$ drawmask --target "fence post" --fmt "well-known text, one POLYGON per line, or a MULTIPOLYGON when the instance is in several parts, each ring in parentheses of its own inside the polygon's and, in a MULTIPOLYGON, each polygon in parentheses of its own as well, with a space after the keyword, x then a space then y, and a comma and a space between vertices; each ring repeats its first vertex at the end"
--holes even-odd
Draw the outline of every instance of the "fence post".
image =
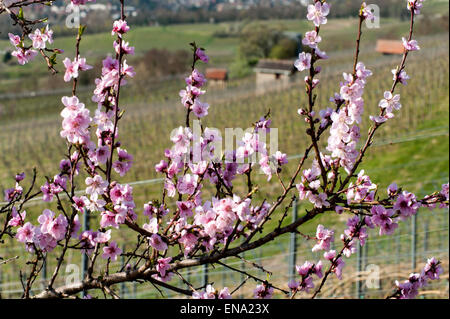
POLYGON ((363 256, 362 258, 363 252, 363 247, 360 246, 362 245, 358 245, 357 254, 357 272, 356 291, 356 298, 361 299, 362 297, 362 282, 360 279, 361 274, 362 270, 362 264, 363 256))
POLYGON ((412 216, 411 225, 411 263, 412 271, 415 271, 416 267, 416 261, 417 235, 417 214, 419 213, 416 213, 416 214, 412 216))
POLYGON ((208 284, 208 266, 209 265, 205 264, 203 266, 203 281, 202 285, 205 289, 208 284))
MULTIPOLYGON (((122 282, 120 286, 120 294, 122 298, 125 298, 125 282, 122 282)), ((125 269, 125 257, 123 254, 121 257, 121 262, 122 266, 121 269, 125 269)), ((122 251, 125 252, 125 245, 124 243, 122 251)))
MULTIPOLYGON (((245 272, 246 271, 245 267, 245 263, 242 259, 241 262, 241 271, 245 272)), ((241 272, 240 280, 242 283, 246 279, 245 275, 242 273, 241 272)), ((243 291, 243 289, 240 289, 241 293, 240 297, 243 298, 245 297, 243 291)), ((244 252, 241 254, 243 259, 245 259, 245 252, 244 252)))
POLYGON ((43 262, 42 273, 42 284, 44 290, 46 284, 47 278, 47 257, 45 257, 43 262))
MULTIPOLYGON (((88 259, 87 253, 83 253, 85 254, 82 254, 82 280, 84 280, 87 274, 89 258, 88 259)), ((89 230, 90 226, 90 217, 87 209, 85 209, 84 212, 84 231, 85 231, 89 230)), ((83 290, 82 295, 83 298, 87 296, 87 291, 85 290, 83 290)))
MULTIPOLYGON (((363 268, 362 266, 363 271, 367 271, 367 268, 369 264, 369 241, 367 238, 364 246, 363 257, 363 268)), ((366 296, 366 292, 368 292, 367 287, 367 285, 365 286, 362 284, 364 281, 361 282, 362 290, 362 297, 365 298, 366 296)))
POLYGON ((428 251, 428 244, 429 228, 429 224, 428 219, 425 223, 424 228, 424 253, 427 253, 428 251))
MULTIPOLYGON (((289 280, 293 280, 295 277, 296 258, 297 248, 297 237, 295 232, 290 233, 290 242, 289 263, 289 268, 288 272, 289 280)), ((292 209, 292 222, 295 222, 297 219, 297 199, 295 198, 293 202, 292 209)))

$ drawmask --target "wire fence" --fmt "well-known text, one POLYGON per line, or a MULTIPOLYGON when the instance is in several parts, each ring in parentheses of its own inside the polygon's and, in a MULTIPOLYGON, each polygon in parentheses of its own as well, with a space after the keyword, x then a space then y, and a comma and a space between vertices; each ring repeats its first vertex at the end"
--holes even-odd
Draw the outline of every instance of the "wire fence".
MULTIPOLYGON (((344 258, 346 264, 342 281, 332 275, 319 297, 325 298, 382 298, 393 292, 396 280, 405 280, 411 272, 419 272, 428 258, 433 256, 442 260, 444 271, 441 280, 435 282, 422 290, 420 298, 448 298, 449 236, 448 209, 437 209, 432 211, 421 209, 419 213, 408 221, 400 223, 394 236, 379 236, 376 230, 370 230, 366 245, 350 258, 344 258)), ((228 286, 231 292, 245 282, 245 284, 232 295, 236 298, 252 298, 252 292, 258 282, 248 278, 246 274, 250 274, 263 280, 267 279, 276 286, 287 290, 287 284, 290 279, 298 277, 295 273, 295 266, 302 264, 306 261, 317 262, 322 258, 322 252, 311 252, 314 242, 294 234, 285 234, 276 241, 254 250, 242 253, 239 258, 231 257, 224 261, 227 266, 240 270, 242 274, 219 264, 198 267, 193 269, 180 271, 180 275, 194 287, 200 289, 207 284, 212 284, 217 290, 228 286), (271 272, 270 276, 265 272, 253 266, 252 262, 271 272)), ((182 298, 184 297, 164 288, 157 289, 147 282, 118 284, 114 290, 123 298, 182 298)), ((20 298, 23 292, 18 270, 6 272, 4 267, 0 267, 0 294, 2 298, 20 298)), ((73 271, 75 259, 70 254, 57 284, 70 283, 82 276, 73 271)), ((49 271, 54 268, 44 268, 40 280, 34 287, 31 294, 40 292, 44 289, 49 277, 49 271)), ((125 257, 110 264, 111 272, 125 267, 125 257)), ((179 277, 174 276, 170 284, 183 288, 190 289, 179 277)), ((345 219, 342 217, 333 227, 339 235, 345 225, 345 219)), ((8 255, 23 254, 23 247, 16 247, 7 250, 8 255)), ((340 249, 342 245, 337 235, 333 249, 340 249)), ((297 211, 293 208, 292 219, 296 218, 297 211)), ((283 297, 282 293, 276 292, 275 297, 283 297)), ((6 252, 4 248, 0 253, 1 257, 6 252)), ((75 266, 83 267, 79 261, 75 266)), ((310 296, 308 292, 300 297, 310 296)), ((325 261, 324 270, 328 267, 325 261)))

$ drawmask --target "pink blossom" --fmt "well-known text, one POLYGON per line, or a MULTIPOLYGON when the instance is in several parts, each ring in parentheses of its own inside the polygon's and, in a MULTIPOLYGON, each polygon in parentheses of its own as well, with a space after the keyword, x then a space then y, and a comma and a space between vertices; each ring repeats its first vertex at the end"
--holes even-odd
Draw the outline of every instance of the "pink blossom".
POLYGON ((47 37, 48 40, 47 40, 51 45, 53 42, 53 30, 50 29, 48 24, 47 26, 46 24, 46 27, 44 31, 44 33, 47 37))
POLYGON ((166 243, 162 239, 159 235, 155 234, 154 234, 150 237, 149 242, 149 244, 155 249, 159 251, 163 251, 167 250, 168 247, 166 243))
POLYGON ((187 174, 181 178, 178 182, 177 187, 179 193, 182 194, 187 194, 192 195, 196 189, 197 185, 198 176, 196 175, 187 174))
POLYGON ((329 250, 331 244, 334 240, 334 231, 326 229, 323 225, 318 225, 316 233, 317 244, 312 248, 312 251, 315 252, 321 250, 329 250))
POLYGON ((274 157, 278 165, 280 166, 284 165, 288 163, 287 155, 278 151, 274 154, 274 157))
POLYGON ((155 168, 156 172, 162 173, 163 172, 167 169, 168 165, 166 161, 162 160, 156 165, 155 164, 155 168))
POLYGON ((393 80, 396 81, 398 80, 401 84, 406 85, 407 85, 407 80, 411 79, 410 78, 404 70, 402 70, 398 73, 397 70, 398 69, 394 69, 391 71, 393 75, 393 80), (397 72, 398 74, 397 76, 397 72))
POLYGON ((415 40, 409 40, 409 41, 405 38, 403 37, 402 39, 403 45, 405 49, 405 50, 410 51, 416 51, 420 50, 420 48, 417 41, 415 40))
POLYGON ((127 33, 130 29, 130 27, 128 26, 126 21, 122 20, 121 20, 114 21, 113 26, 113 28, 111 33, 112 35, 116 34, 120 36, 123 34, 127 33))
POLYGON ((203 87, 207 80, 206 80, 205 76, 196 69, 194 69, 189 77, 185 79, 187 85, 199 87, 203 87))
POLYGON ((196 51, 196 55, 198 59, 205 63, 208 63, 209 62, 209 58, 206 54, 203 49, 198 48, 196 51))
POLYGON ((297 291, 299 289, 300 283, 301 282, 296 281, 293 279, 289 281, 288 284, 289 289, 293 291, 297 291))
POLYGON ((79 70, 84 71, 85 71, 89 70, 93 68, 92 66, 87 64, 86 62, 86 58, 81 58, 79 55, 78 58, 77 57, 76 62, 78 65, 79 70))
POLYGON ((31 61, 36 57, 37 53, 37 51, 33 50, 27 50, 17 49, 10 54, 18 59, 18 63, 22 65, 23 65, 31 61))
POLYGON ((122 54, 134 55, 135 53, 135 48, 129 46, 129 42, 122 41, 121 46, 120 47, 120 43, 117 41, 116 40, 113 44, 114 47, 117 54, 120 54, 118 53, 122 52, 122 54))
POLYGON ((105 164, 109 158, 110 154, 110 149, 109 147, 105 145, 106 146, 101 146, 95 150, 95 157, 96 161, 100 164, 105 164))
POLYGON ((13 33, 8 33, 9 38, 12 45, 15 47, 19 46, 21 42, 21 40, 20 36, 12 34, 13 33))
POLYGON ((204 116, 208 115, 209 104, 207 103, 202 103, 197 98, 194 102, 194 103, 192 106, 192 110, 195 115, 199 118, 206 117, 204 116))
POLYGON ((11 218, 8 223, 8 226, 16 227, 18 226, 22 226, 24 223, 26 216, 26 211, 21 212, 23 213, 18 213, 16 208, 14 206, 12 210, 11 218))
POLYGON ((86 194, 92 195, 91 196, 91 198, 97 199, 99 195, 103 195, 105 192, 107 188, 108 184, 108 182, 103 180, 103 179, 100 175, 96 175, 93 177, 87 177, 85 181, 85 182, 87 186, 86 190, 86 194))
POLYGON ((79 64, 75 61, 76 62, 72 62, 69 58, 65 58, 63 61, 63 63, 66 69, 65 71, 64 80, 65 82, 69 82, 72 78, 78 78, 78 76, 79 64))
POLYGON ((186 201, 182 201, 184 202, 177 201, 176 203, 180 213, 180 217, 189 217, 193 215, 193 214, 192 210, 193 206, 192 202, 186 201))
POLYGON ((345 263, 342 258, 338 258, 335 263, 335 267, 334 265, 332 272, 334 272, 339 280, 343 279, 342 278, 342 271, 345 265, 345 263))
POLYGON ((253 290, 254 296, 254 298, 259 299, 271 299, 273 294, 274 288, 264 283, 263 284, 257 285, 254 291, 253 290))
POLYGON ((295 61, 294 65, 298 70, 299 71, 303 71, 309 69, 311 66, 311 55, 312 54, 303 52, 299 54, 299 59, 295 61))
POLYGON ((232 298, 230 293, 228 287, 224 287, 219 293, 218 295, 218 299, 230 299, 232 298))
POLYGON ((56 240, 58 241, 64 238, 67 230, 68 222, 65 216, 61 214, 60 215, 48 224, 48 229, 47 227, 48 234, 52 235, 55 239, 56 240))
POLYGON ((71 238, 75 238, 79 237, 77 235, 78 232, 81 228, 81 224, 79 220, 79 216, 80 215, 76 214, 73 221, 71 225, 71 238))
POLYGON ((443 269, 441 266, 439 261, 434 257, 433 257, 429 259, 428 259, 426 264, 422 271, 422 277, 427 278, 425 279, 435 280, 439 279, 439 276, 443 273, 443 269))
POLYGON ((94 243, 96 243, 103 244, 108 242, 111 238, 111 230, 107 230, 106 232, 96 232, 92 234, 92 239, 94 243))
POLYGON ((318 43, 321 42, 322 38, 319 36, 315 30, 307 32, 306 32, 302 41, 303 45, 306 45, 314 49, 315 48, 316 48, 318 43))
POLYGON ((55 238, 51 235, 47 233, 44 233, 40 232, 39 228, 35 228, 35 234, 34 243, 41 249, 45 252, 50 252, 57 246, 57 242, 55 238))
POLYGON ((324 253, 324 258, 330 261, 332 261, 336 256, 336 252, 335 250, 331 250, 329 251, 324 253))
POLYGON ((40 29, 36 29, 34 33, 29 34, 29 38, 33 41, 33 48, 36 49, 45 49, 46 45, 46 43, 48 40, 49 39, 47 34, 43 33, 42 33, 40 29))
POLYGON ((108 245, 110 246, 103 247, 103 251, 102 258, 106 259, 110 258, 112 262, 117 260, 117 256, 121 254, 122 252, 122 250, 118 247, 116 242, 114 241, 113 241, 108 245))
POLYGON ((174 197, 176 195, 176 191, 177 189, 174 184, 171 180, 166 179, 164 185, 164 189, 166 190, 168 198, 169 197, 174 197))
POLYGON ((318 27, 322 24, 326 24, 327 23, 327 19, 326 17, 329 13, 330 6, 326 3, 322 3, 319 1, 312 5, 313 4, 308 5, 308 10, 307 19, 313 22, 316 27, 318 27))
POLYGON ((366 3, 364 2, 363 1, 361 8, 361 14, 364 18, 368 20, 372 20, 374 19, 374 15, 371 9, 368 8, 366 3))
POLYGON ((388 186, 387 191, 388 195, 391 196, 391 197, 396 195, 398 191, 398 187, 396 183, 393 183, 388 186))
POLYGON ((327 195, 324 193, 322 193, 318 195, 311 194, 309 195, 309 199, 312 204, 314 204, 315 207, 320 208, 325 207, 329 207, 330 205, 330 204, 327 200, 327 195))
POLYGON ((18 183, 25 179, 25 173, 23 172, 21 173, 16 175, 15 177, 15 181, 18 183))
POLYGON ((143 225, 143 229, 144 229, 150 233, 154 234, 158 233, 159 229, 158 220, 156 217, 152 217, 151 219, 150 217, 149 223, 147 223, 143 225))
MULTIPOLYGON (((316 47, 314 53, 315 51, 315 53, 317 57, 317 59, 323 59, 325 60, 329 58, 325 51, 321 51, 318 47, 316 47)), ((317 73, 319 73, 318 70, 316 70, 316 72, 317 73)))
POLYGON ((160 274, 161 277, 165 277, 166 276, 166 272, 169 268, 170 270, 170 263, 172 259, 173 258, 169 257, 167 258, 162 258, 158 259, 156 267, 156 269, 160 274))
POLYGON ((419 15, 420 13, 421 8, 422 10, 423 5, 422 1, 425 1, 423 0, 407 0, 407 9, 414 12, 415 15, 419 15))
POLYGON ((47 234, 49 232, 49 228, 54 218, 55 214, 54 212, 46 208, 38 218, 38 221, 40 224, 41 225, 40 230, 43 234, 47 234))
POLYGON ((415 214, 420 206, 420 203, 417 202, 416 197, 413 193, 408 193, 410 192, 403 191, 398 197, 396 202, 395 203, 393 209, 399 211, 401 219, 405 219, 415 214))
POLYGON ((23 243, 32 242, 34 237, 35 229, 33 225, 29 222, 26 222, 24 226, 20 227, 17 231, 16 238, 18 241, 23 243))
POLYGON ((400 94, 394 95, 389 91, 384 92, 384 97, 385 98, 380 101, 379 106, 380 108, 385 109, 388 114, 393 112, 394 109, 398 111, 401 107, 400 100, 400 94))

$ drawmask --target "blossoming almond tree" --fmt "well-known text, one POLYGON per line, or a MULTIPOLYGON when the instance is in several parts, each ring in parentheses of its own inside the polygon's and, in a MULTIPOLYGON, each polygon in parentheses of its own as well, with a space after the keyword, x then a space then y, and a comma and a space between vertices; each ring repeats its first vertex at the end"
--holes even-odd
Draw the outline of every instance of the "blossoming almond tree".
MULTIPOLYGON (((57 174, 35 191, 36 171, 28 188, 23 190, 24 173, 15 177, 15 186, 5 191, 6 205, 0 208, 1 219, 0 240, 8 244, 9 240, 15 240, 23 244, 30 257, 28 265, 31 269, 24 283, 23 298, 63 298, 72 297, 83 291, 100 290, 115 298, 114 285, 125 282, 142 281, 150 283, 152 287, 163 287, 194 298, 231 298, 235 290, 223 286, 218 290, 210 285, 197 290, 180 274, 180 270, 207 264, 221 264, 233 270, 243 272, 225 264, 226 259, 262 246, 286 233, 296 232, 299 227, 326 212, 349 215, 345 230, 339 237, 341 244, 335 243, 336 250, 331 249, 337 232, 320 224, 313 238, 312 252, 323 251, 323 259, 296 266, 298 277, 279 287, 266 280, 244 273, 258 283, 253 298, 270 298, 276 289, 292 299, 311 290, 313 298, 318 297, 329 276, 341 277, 345 269, 345 260, 367 241, 368 228, 377 228, 380 236, 392 235, 400 223, 417 213, 420 207, 448 207, 449 184, 443 185, 441 190, 421 198, 392 183, 385 193, 359 168, 379 129, 400 112, 400 95, 395 93, 397 86, 407 84, 406 64, 408 55, 420 48, 413 38, 415 17, 420 13, 423 0, 408 0, 407 7, 410 13, 410 32, 403 40, 404 53, 398 67, 393 70, 392 86, 380 94, 379 113, 371 116, 372 124, 367 136, 361 134, 359 126, 364 115, 364 89, 372 74, 358 58, 363 22, 373 16, 364 2, 360 10, 353 69, 343 75, 344 79, 328 108, 319 111, 315 102, 321 69, 317 64, 329 56, 318 48, 321 41, 320 31, 331 9, 326 1, 316 0, 308 8, 307 18, 315 27, 304 35, 303 44, 310 47, 310 53, 301 53, 295 67, 306 74, 304 79, 308 103, 297 112, 308 123, 307 135, 311 142, 288 180, 283 180, 279 174, 287 162, 287 156, 279 151, 272 155, 260 134, 270 131, 271 121, 268 113, 254 124, 252 132, 245 134, 237 149, 217 158, 213 145, 220 137, 202 124, 210 106, 200 100, 204 94, 205 77, 197 69, 198 63, 208 63, 209 59, 204 49, 192 43, 192 72, 186 79, 186 88, 179 93, 186 115, 184 126, 180 126, 171 137, 174 146, 164 152, 164 159, 154 167, 165 179, 160 199, 149 202, 141 208, 135 206, 132 186, 118 183, 116 178, 127 174, 134 160, 121 143, 118 127, 125 110, 120 101, 121 89, 135 74, 133 67, 127 64, 126 57, 134 53, 134 48, 125 40, 129 28, 124 11, 124 0, 120 0, 121 16, 114 24, 112 30, 114 55, 104 58, 101 75, 96 79, 92 102, 98 104, 94 115, 77 96, 77 80, 81 72, 91 69, 79 48, 85 26, 79 28, 74 59, 64 59, 65 82, 72 81, 72 95, 61 98, 62 136, 68 145, 57 174), (80 283, 57 287, 55 283, 69 249, 88 256, 87 274, 80 283), (258 166, 270 181, 275 174, 283 192, 259 202, 253 196, 258 190, 253 182, 258 166), (57 256, 57 264, 43 291, 32 296, 30 291, 45 262, 52 254, 57 256), (24 204, 39 196, 46 202, 57 201, 57 213, 46 208, 35 221, 25 213, 24 204), (304 215, 286 226, 282 226, 295 195, 312 206, 304 215), (114 236, 123 229, 128 229, 139 235, 132 251, 121 251, 114 236), (85 213, 98 218, 100 227, 82 231, 80 220, 85 213), (125 256, 130 267, 118 272, 110 272, 109 265, 119 257, 125 256), (86 173, 84 195, 76 196, 76 179, 81 177, 80 170, 86 173), (247 187, 243 194, 234 190, 234 180, 243 179, 247 187), (206 199, 203 189, 212 184, 216 195, 206 199), (170 283, 174 276, 181 277, 187 289, 170 283), (321 150, 318 143, 329 131, 326 149, 321 150), (192 126, 193 120, 200 121, 201 133, 194 133, 192 126), (106 260, 106 269, 96 269, 99 258, 106 260), (271 230, 267 221, 278 217, 278 225, 271 230), (138 223, 138 215, 144 216, 146 223, 138 223), (250 160, 257 153, 259 157, 258 164, 250 160), (313 159, 311 167, 305 167, 308 158, 313 159)), ((53 41, 50 27, 32 30, 32 26, 42 21, 27 21, 23 15, 22 7, 45 2, 28 0, 9 3, 0 0, 0 13, 7 12, 23 29, 22 35, 9 34, 19 64, 29 63, 39 51, 53 73, 56 55, 48 57, 45 52, 63 52, 47 48, 53 41)), ((438 279, 443 270, 438 260, 430 258, 421 273, 411 274, 408 281, 395 283, 390 298, 413 298, 428 281, 438 279)), ((88 0, 72 1, 74 5, 84 4, 88 0)))

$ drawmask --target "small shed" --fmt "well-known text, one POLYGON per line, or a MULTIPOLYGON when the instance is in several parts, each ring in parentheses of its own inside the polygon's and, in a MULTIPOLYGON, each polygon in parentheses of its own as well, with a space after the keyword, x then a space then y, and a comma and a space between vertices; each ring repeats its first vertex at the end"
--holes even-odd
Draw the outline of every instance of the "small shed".
POLYGON ((377 42, 376 49, 377 52, 387 55, 396 54, 400 55, 404 53, 404 47, 402 41, 392 40, 379 39, 377 42))
POLYGON ((256 74, 256 82, 258 89, 264 89, 265 86, 272 85, 277 85, 286 86, 295 81, 295 71, 294 60, 285 60, 265 59, 261 59, 258 63, 254 69, 254 71, 256 74))
POLYGON ((228 80, 228 71, 227 69, 215 68, 208 68, 207 70, 206 68, 205 76, 208 81, 209 85, 220 86, 224 86, 228 80))

